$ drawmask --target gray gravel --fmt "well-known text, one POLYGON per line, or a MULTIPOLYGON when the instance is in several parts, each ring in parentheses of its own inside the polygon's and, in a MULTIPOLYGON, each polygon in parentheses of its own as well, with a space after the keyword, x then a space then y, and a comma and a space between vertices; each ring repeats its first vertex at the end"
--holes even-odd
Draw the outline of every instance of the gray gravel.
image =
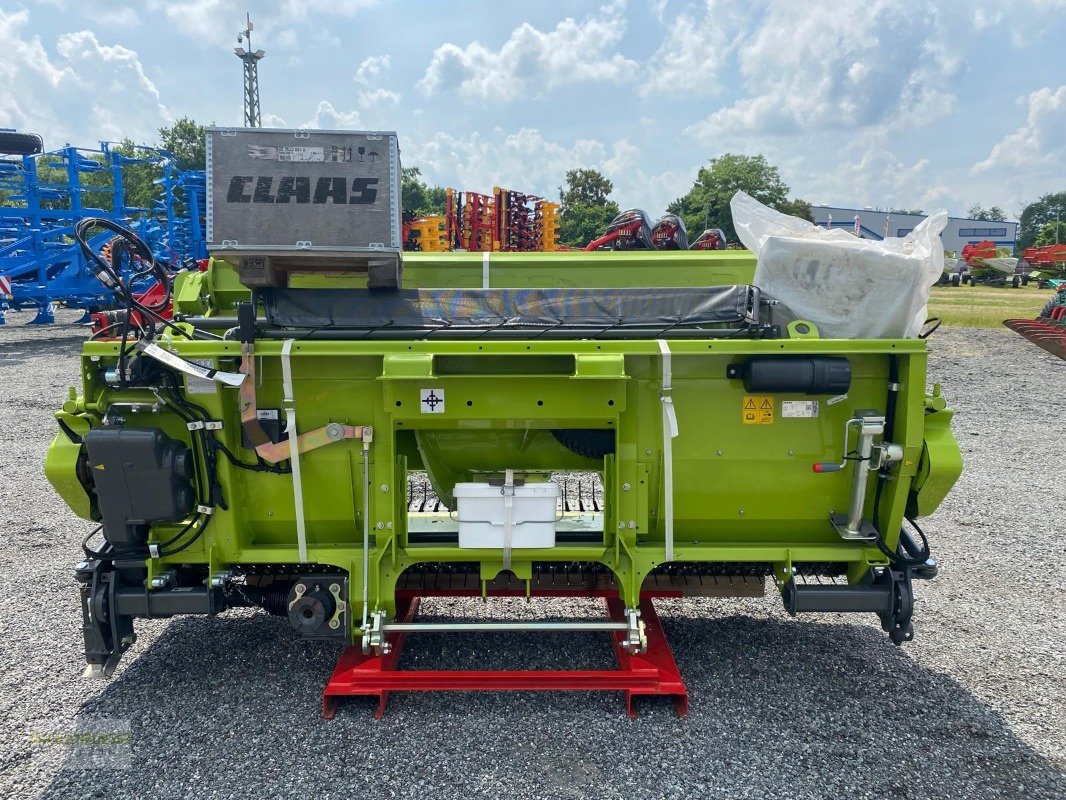
MULTIPOLYGON (((939 580, 919 585, 915 641, 894 648, 872 620, 831 614, 790 620, 775 599, 661 601, 658 606, 691 695, 690 717, 678 721, 669 703, 649 702, 636 722, 625 718, 620 697, 612 694, 467 694, 393 695, 385 720, 372 720, 368 701, 349 701, 329 723, 320 718, 319 695, 339 648, 295 641, 285 622, 254 612, 138 623, 139 640, 110 683, 83 681, 79 613, 71 572, 86 525, 77 522, 41 478, 42 457, 54 430, 51 413, 77 376, 76 357, 83 331, 67 324, 41 330, 21 327, 28 315, 13 313, 0 333, 0 426, 8 441, 0 453, 0 501, 5 525, 0 547, 0 648, 7 666, 0 674, 0 796, 9 797, 588 797, 604 798, 793 797, 1066 798, 1066 593, 1066 540, 1062 532, 1066 467, 1066 364, 1005 330, 942 331, 932 341, 932 373, 951 398, 968 469, 950 499, 927 526, 943 569, 939 580), (132 766, 119 771, 73 769, 63 747, 33 741, 36 733, 73 730, 78 718, 113 717, 132 725, 132 766)), ((448 634, 412 638, 408 664, 441 667, 609 666, 609 652, 596 636, 500 635, 484 641, 448 634), (487 662, 474 650, 492 648, 487 662)), ((427 613, 465 615, 483 612, 474 601, 427 602, 427 613)), ((525 613, 592 613, 588 603, 535 605, 525 613)), ((523 613, 519 602, 498 613, 523 613)))

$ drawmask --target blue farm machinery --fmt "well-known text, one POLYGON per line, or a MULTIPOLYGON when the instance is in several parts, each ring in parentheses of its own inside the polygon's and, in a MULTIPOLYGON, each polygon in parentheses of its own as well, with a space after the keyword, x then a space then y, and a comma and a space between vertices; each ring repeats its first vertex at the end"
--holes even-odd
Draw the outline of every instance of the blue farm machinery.
MULTIPOLYGON (((0 325, 6 308, 37 310, 34 324, 53 322, 55 304, 92 311, 109 307, 115 301, 110 290, 101 283, 73 233, 82 219, 102 219, 133 230, 148 247, 153 258, 173 272, 207 256, 204 238, 205 182, 203 171, 182 169, 170 153, 156 148, 102 143, 97 150, 68 146, 47 153, 39 136, 0 130, 0 325), (131 204, 130 191, 135 176, 152 189, 138 194, 143 205, 131 204)), ((142 271, 142 265, 124 251, 124 245, 113 251, 114 233, 98 231, 87 240, 87 248, 113 262, 123 280, 142 271)), ((151 279, 135 278, 135 290, 151 291, 151 279)))

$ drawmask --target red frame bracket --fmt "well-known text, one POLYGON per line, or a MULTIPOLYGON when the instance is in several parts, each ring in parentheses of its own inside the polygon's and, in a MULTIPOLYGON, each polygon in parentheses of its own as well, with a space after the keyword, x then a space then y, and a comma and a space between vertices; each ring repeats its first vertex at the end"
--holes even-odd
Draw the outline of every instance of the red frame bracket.
MULTIPOLYGON (((623 691, 629 718, 635 718, 634 698, 638 696, 672 696, 677 715, 686 716, 688 709, 687 692, 652 601, 652 597, 680 597, 678 592, 643 593, 639 606, 647 637, 647 651, 642 654, 630 654, 622 647, 623 631, 612 631, 610 635, 618 668, 613 670, 517 670, 495 671, 402 670, 398 668, 406 637, 404 632, 391 634, 392 651, 385 655, 363 654, 359 645, 345 648, 323 693, 323 718, 332 720, 340 698, 354 696, 378 697, 374 718, 383 718, 390 692, 400 691, 623 691)), ((397 621, 414 621, 422 596, 481 596, 478 591, 455 591, 397 592, 397 621)), ((624 620, 624 607, 616 592, 610 591, 533 591, 532 596, 575 597, 602 597, 611 620, 624 620)), ((490 596, 525 596, 523 592, 491 592, 490 596)))

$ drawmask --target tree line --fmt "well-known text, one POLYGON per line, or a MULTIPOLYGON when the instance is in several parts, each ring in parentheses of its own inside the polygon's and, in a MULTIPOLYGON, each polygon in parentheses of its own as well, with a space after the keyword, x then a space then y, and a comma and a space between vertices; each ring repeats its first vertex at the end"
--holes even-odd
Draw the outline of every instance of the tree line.
MULTIPOLYGON (((692 239, 708 228, 722 228, 730 242, 737 242, 728 201, 741 189, 761 202, 783 213, 813 221, 811 203, 799 198, 789 198, 790 188, 781 178, 778 168, 770 165, 762 155, 750 156, 728 153, 712 159, 700 169, 689 191, 668 205, 667 211, 678 215, 684 222, 692 239)), ((562 211, 559 240, 565 245, 580 247, 602 234, 609 223, 622 209, 612 197, 614 182, 595 169, 579 168, 565 172, 565 185, 558 188, 562 211)), ((1023 248, 1066 241, 1066 192, 1046 194, 1026 206, 1020 215, 1017 243, 1019 255, 1023 248)), ((418 214, 443 214, 445 190, 439 186, 429 186, 423 181, 418 166, 403 169, 403 208, 418 214)), ((987 208, 975 203, 967 212, 970 219, 1005 222, 1008 214, 998 206, 987 208)), ((925 215, 921 208, 886 208, 881 210, 899 214, 925 215)))

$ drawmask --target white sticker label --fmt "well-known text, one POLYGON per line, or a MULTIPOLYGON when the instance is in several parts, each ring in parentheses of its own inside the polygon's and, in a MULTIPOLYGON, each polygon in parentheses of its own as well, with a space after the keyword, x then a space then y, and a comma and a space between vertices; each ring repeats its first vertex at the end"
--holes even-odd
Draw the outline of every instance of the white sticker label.
POLYGON ((847 399, 848 395, 846 394, 842 394, 828 399, 826 402, 827 406, 831 406, 843 401, 847 399))
POLYGON ((257 419, 261 420, 274 421, 279 419, 279 409, 257 409, 256 414, 257 419))
POLYGON ((781 412, 781 418, 817 418, 819 415, 819 401, 782 401, 781 412))
MULTIPOLYGON (((192 375, 186 375, 186 390, 188 394, 195 394, 199 395, 215 393, 217 386, 213 380, 192 375)), ((215 361, 207 359, 189 359, 190 363, 195 364, 209 370, 215 368, 215 361)))
POLYGON ((421 409, 422 413, 444 413, 445 409, 445 394, 443 388, 433 388, 420 390, 421 409))

